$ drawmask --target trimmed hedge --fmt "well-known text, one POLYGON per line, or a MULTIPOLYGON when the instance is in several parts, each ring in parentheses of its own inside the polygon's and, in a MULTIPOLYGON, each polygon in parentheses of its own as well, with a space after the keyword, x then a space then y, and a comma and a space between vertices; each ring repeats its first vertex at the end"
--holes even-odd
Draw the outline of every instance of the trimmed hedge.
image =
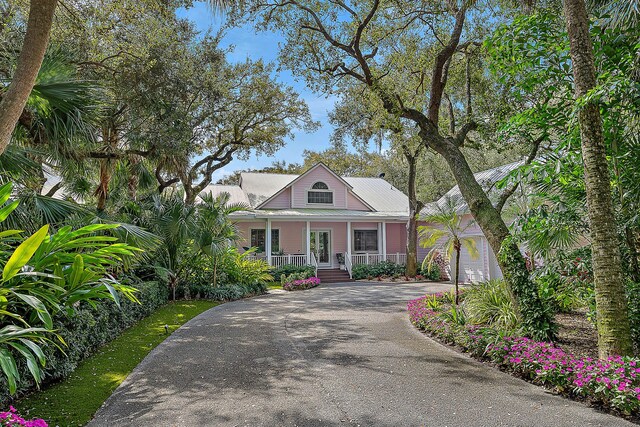
MULTIPOLYGON (((60 314, 56 316, 54 327, 62 337, 67 345, 62 347, 62 351, 51 344, 44 348, 47 361, 45 368, 45 384, 57 381, 67 377, 74 371, 80 362, 93 354, 102 346, 119 336, 123 331, 149 315, 169 301, 170 293, 166 283, 154 281, 133 284, 139 291, 137 295, 140 305, 127 300, 121 302, 121 309, 111 301, 98 302, 95 307, 82 303, 71 318, 60 314)), ((200 295, 204 299, 219 301, 230 301, 265 293, 266 286, 263 282, 250 285, 234 285, 203 288, 200 295)), ((22 362, 19 366, 21 379, 17 396, 33 389, 35 385, 32 381, 26 365, 22 362)), ((8 393, 8 387, 3 377, 0 381, 0 404, 6 406, 12 399, 8 393)))
POLYGON ((388 276, 401 275, 405 273, 405 265, 396 264, 391 261, 386 261, 376 264, 357 264, 353 266, 352 273, 352 277, 356 280, 379 277, 382 276, 388 276))
POLYGON ((302 276, 299 278, 309 278, 315 276, 315 269, 312 265, 299 266, 291 264, 287 264, 281 266, 274 269, 271 273, 275 281, 281 281, 283 275, 288 277, 293 274, 302 276))
MULTIPOLYGON (((128 300, 121 300, 121 309, 112 301, 98 302, 94 308, 86 302, 77 307, 73 316, 69 317, 59 314, 54 318, 54 327, 67 344, 61 350, 50 344, 44 348, 47 363, 44 369, 45 375, 45 384, 62 379, 70 375, 81 361, 94 353, 98 348, 117 337, 124 330, 168 302, 169 290, 166 284, 162 282, 153 281, 134 284, 139 291, 137 294, 140 304, 135 303, 128 300)), ((25 363, 18 363, 21 380, 18 386, 18 395, 34 388, 34 384, 25 363)), ((6 405, 11 400, 5 378, 0 378, 0 404, 6 405)))

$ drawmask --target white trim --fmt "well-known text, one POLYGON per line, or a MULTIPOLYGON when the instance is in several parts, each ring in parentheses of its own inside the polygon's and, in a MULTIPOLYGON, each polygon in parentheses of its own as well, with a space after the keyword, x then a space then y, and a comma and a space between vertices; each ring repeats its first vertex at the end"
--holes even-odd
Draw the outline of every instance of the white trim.
MULTIPOLYGON (((258 211, 247 215, 230 215, 232 221, 244 220, 245 221, 254 221, 269 218, 278 221, 298 221, 302 222, 309 221, 336 222, 343 222, 347 221, 358 222, 377 222, 383 220, 390 222, 399 222, 406 223, 408 220, 408 215, 404 214, 400 215, 366 215, 362 216, 358 215, 331 215, 327 214, 317 215, 287 215, 269 214, 262 211, 258 211)), ((321 209, 321 204, 317 207, 321 209)), ((364 211, 355 211, 358 212, 366 212, 364 211)))
POLYGON ((353 250, 352 235, 353 231, 351 225, 351 221, 347 221, 347 245, 346 252, 350 255, 353 250))
MULTIPOLYGON (((306 196, 305 205, 307 206, 320 207, 320 208, 325 207, 335 207, 335 190, 329 187, 327 183, 321 180, 319 180, 312 183, 310 187, 305 192, 306 196), (332 203, 309 203, 309 192, 326 193, 331 193, 332 197, 331 196, 332 203), (328 189, 314 189, 313 186, 319 182, 324 184, 328 189)), ((293 192, 293 188, 291 191, 293 192)))
POLYGON ((363 227, 355 228, 353 229, 354 239, 354 243, 353 243, 355 246, 355 232, 358 231, 376 231, 376 232, 377 242, 376 240, 377 249, 372 251, 360 250, 356 250, 354 245, 353 252, 353 254, 363 254, 367 253, 372 254, 380 254, 380 231, 379 226, 376 228, 361 228, 363 227))
MULTIPOLYGON (((322 162, 318 162, 313 166, 306 171, 301 174, 286 185, 271 196, 253 208, 257 210, 262 208, 266 204, 283 192, 286 188, 293 188, 293 185, 303 177, 307 175, 320 166, 324 167, 327 171, 331 174, 346 186, 347 191, 351 191, 351 193, 367 207, 373 212, 378 212, 362 198, 353 191, 353 187, 343 178, 330 169, 327 165, 322 162)), ((291 199, 293 207, 293 190, 291 199)))
POLYGON ((310 247, 310 231, 311 233, 310 226, 310 221, 307 221, 306 224, 305 232, 306 238, 306 252, 307 260, 310 260, 310 256, 311 252, 310 247))
MULTIPOLYGON (((265 254, 266 252, 266 241, 267 237, 266 226, 266 221, 265 223, 265 227, 263 228, 253 227, 249 227, 248 229, 249 231, 247 241, 247 245, 248 247, 252 247, 251 242, 251 232, 254 230, 264 230, 265 232, 265 254)), ((282 250, 280 241, 281 239, 281 227, 272 227, 271 229, 272 231, 277 230, 278 232, 278 250, 282 250)))
POLYGON ((387 252, 387 247, 386 228, 386 222, 381 222, 382 238, 382 254, 385 260, 386 260, 387 252))
POLYGON ((267 217, 266 221, 265 238, 265 250, 267 257, 267 261, 268 265, 272 265, 272 236, 271 219, 267 217))

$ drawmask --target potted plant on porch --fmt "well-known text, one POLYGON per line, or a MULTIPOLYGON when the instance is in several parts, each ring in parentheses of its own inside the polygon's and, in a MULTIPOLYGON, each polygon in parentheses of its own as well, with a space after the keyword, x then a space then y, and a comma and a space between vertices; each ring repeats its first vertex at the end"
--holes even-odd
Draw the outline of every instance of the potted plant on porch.
POLYGON ((340 253, 336 253, 336 255, 338 262, 339 266, 341 270, 345 270, 345 258, 344 253, 338 252, 340 253))

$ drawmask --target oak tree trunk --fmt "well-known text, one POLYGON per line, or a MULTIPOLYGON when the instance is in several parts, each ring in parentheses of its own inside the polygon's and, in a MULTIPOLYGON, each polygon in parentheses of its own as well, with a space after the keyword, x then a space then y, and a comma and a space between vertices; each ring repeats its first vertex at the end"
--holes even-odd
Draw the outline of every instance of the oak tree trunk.
POLYGON ((499 212, 493 205, 485 192, 475 178, 472 171, 459 147, 449 138, 440 137, 436 143, 424 142, 430 145, 444 158, 453 174, 462 195, 474 219, 482 231, 493 251, 497 256, 498 263, 504 276, 515 298, 514 303, 522 321, 527 334, 537 339, 549 340, 554 338, 555 332, 552 317, 539 297, 536 284, 530 279, 525 259, 516 244, 512 241, 510 232, 499 212))
POLYGON ((22 48, 12 80, 3 96, 0 102, 0 155, 4 152, 11 139, 14 128, 22 113, 36 80, 48 43, 57 0, 31 0, 26 32, 22 48))
MULTIPOLYGON (((604 358, 614 355, 628 355, 632 353, 627 307, 618 238, 613 220, 614 215, 611 197, 610 177, 606 155, 601 116, 597 104, 588 103, 579 111, 578 118, 580 128, 586 192, 592 244, 592 254, 595 286, 599 357, 604 358)), ((564 11, 569 39, 575 86, 575 98, 583 97, 596 86, 596 77, 594 57, 589 31, 589 22, 584 0, 564 0, 564 11)))

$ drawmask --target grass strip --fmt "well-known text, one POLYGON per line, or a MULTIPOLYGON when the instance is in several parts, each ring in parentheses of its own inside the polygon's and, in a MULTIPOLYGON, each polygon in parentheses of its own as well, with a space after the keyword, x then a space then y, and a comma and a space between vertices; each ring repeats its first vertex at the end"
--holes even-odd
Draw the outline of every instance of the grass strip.
POLYGON ((21 414, 42 418, 52 426, 84 426, 93 416, 103 403, 150 351, 167 338, 165 324, 172 332, 197 315, 221 303, 220 302, 196 300, 171 302, 127 330, 120 336, 103 347, 95 354, 82 362, 70 377, 43 390, 29 395, 15 404, 21 414))

